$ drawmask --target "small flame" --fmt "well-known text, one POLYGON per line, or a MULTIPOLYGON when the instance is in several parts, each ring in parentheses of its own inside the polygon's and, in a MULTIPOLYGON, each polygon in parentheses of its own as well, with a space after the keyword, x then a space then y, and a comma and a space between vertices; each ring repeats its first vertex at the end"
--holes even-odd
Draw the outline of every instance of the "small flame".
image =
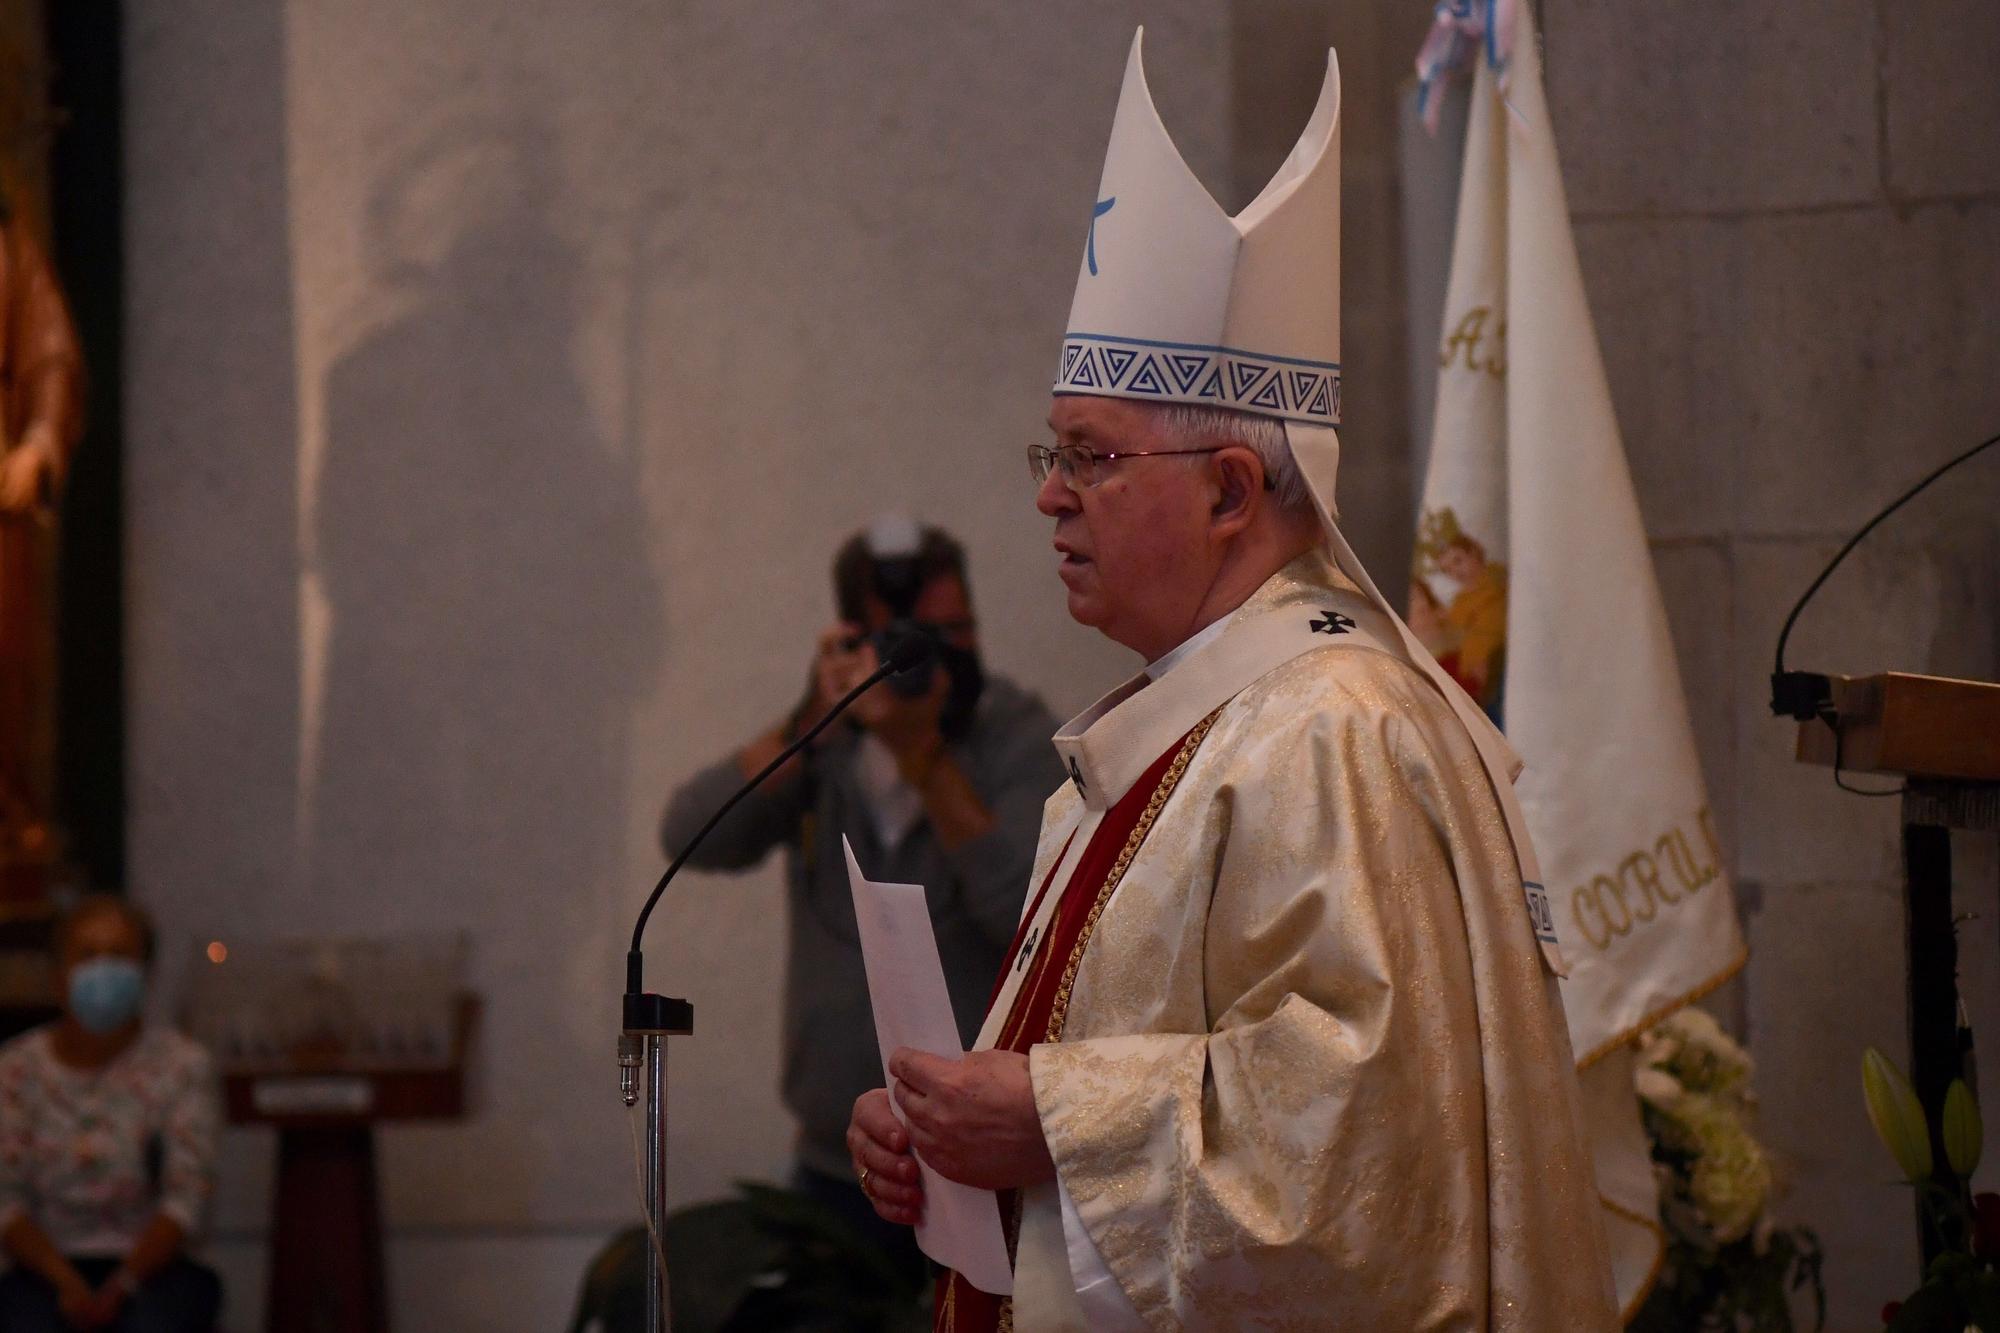
POLYGON ((206 956, 212 964, 221 964, 227 960, 229 951, 226 945, 222 941, 216 940, 209 943, 205 949, 206 956))

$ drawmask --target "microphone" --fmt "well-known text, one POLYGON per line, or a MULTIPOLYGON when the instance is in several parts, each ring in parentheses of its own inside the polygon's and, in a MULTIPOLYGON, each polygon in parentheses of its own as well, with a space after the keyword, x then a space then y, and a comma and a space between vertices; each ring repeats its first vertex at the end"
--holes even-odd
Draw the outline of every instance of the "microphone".
POLYGON ((659 1239, 666 1214, 666 1165, 668 1142, 666 1083, 666 1038, 693 1033, 693 1010, 689 1001, 644 992, 641 944, 649 916, 678 871, 730 810, 815 738, 865 692, 891 676, 927 665, 939 650, 938 640, 923 631, 898 627, 880 636, 878 668, 843 696, 822 717, 725 801, 673 860, 648 896, 635 923, 626 959, 626 986, 621 1005, 622 1024, 616 1047, 621 1100, 628 1109, 639 1103, 642 1065, 646 1081, 646 1135, 640 1172, 646 1225, 653 1243, 646 1250, 645 1316, 647 1329, 667 1329, 670 1325, 665 1252, 659 1239))
POLYGON ((626 961, 626 1008, 631 1011, 643 992, 642 938, 650 916, 660 897, 692 854, 723 819, 740 802, 822 732, 858 698, 886 678, 924 667, 938 655, 941 644, 933 634, 913 629, 894 631, 878 668, 834 704, 814 725, 797 738, 723 803, 666 868, 645 902, 634 925, 626 961))

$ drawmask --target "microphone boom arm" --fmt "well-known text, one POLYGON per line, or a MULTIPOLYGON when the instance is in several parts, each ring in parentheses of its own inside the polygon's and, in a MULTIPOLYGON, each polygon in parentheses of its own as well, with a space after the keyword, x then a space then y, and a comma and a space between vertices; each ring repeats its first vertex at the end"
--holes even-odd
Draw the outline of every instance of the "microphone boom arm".
POLYGON ((884 662, 722 804, 673 860, 652 890, 635 922, 626 959, 626 989, 622 999, 622 1023, 617 1046, 621 1100, 628 1109, 638 1103, 643 1085, 645 1133, 641 1167, 643 1211, 649 1242, 646 1250, 645 1333, 671 1333, 671 1306, 662 1235, 667 1209, 667 1037, 692 1033, 693 1009, 689 1001, 644 993, 641 945, 649 917, 666 888, 697 847, 744 797, 754 790, 822 732, 858 698, 887 677, 927 662, 937 651, 937 641, 925 634, 911 632, 890 644, 884 662))
POLYGON ((810 743, 864 693, 893 674, 906 671, 926 660, 936 648, 927 636, 911 635, 897 644, 886 661, 835 703, 820 719, 786 747, 716 810, 667 867, 647 898, 635 922, 626 959, 626 992, 633 995, 643 992, 642 938, 651 914, 665 890, 696 849, 737 804, 810 743))

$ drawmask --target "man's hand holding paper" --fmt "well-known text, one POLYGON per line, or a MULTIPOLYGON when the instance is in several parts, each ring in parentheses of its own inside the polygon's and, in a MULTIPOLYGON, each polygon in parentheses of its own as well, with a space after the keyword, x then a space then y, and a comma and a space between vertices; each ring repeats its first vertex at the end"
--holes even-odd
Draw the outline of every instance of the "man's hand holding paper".
MULTIPOLYGON (((1002 1295, 1011 1289, 1011 1272, 996 1199, 977 1181, 1018 1154, 1022 1132, 1040 1133, 1024 1057, 1016 1057, 1018 1068, 987 1053, 963 1057, 922 886, 867 881, 848 846, 845 851, 870 997, 885 1073, 897 1094, 875 1089, 858 1099, 846 1140, 862 1187, 884 1219, 917 1227, 917 1241, 927 1255, 954 1268, 981 1290, 1002 1295)), ((1052 1174, 1043 1148, 1043 1179, 1052 1174)))
POLYGON ((1008 1189, 1052 1179, 1055 1173, 1036 1109, 1027 1057, 1014 1052, 984 1049, 952 1061, 907 1048, 894 1052, 888 1069, 896 1085, 895 1100, 905 1114, 918 1156, 946 1178, 982 1189, 1008 1189))
POLYGON ((916 1227, 923 1219, 923 1193, 919 1168, 913 1154, 910 1136, 891 1104, 886 1089, 877 1088, 857 1099, 847 1141, 857 1177, 879 1216, 892 1223, 916 1227))

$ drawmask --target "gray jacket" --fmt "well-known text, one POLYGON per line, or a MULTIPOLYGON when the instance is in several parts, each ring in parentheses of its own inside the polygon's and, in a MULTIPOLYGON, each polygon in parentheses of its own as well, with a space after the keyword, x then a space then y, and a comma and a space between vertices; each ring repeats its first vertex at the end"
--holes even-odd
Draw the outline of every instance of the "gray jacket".
MULTIPOLYGON (((949 749, 995 817, 994 830, 949 852, 922 820, 892 852, 884 850, 853 772, 859 734, 840 722, 804 772, 774 779, 741 803, 699 849, 689 865, 706 870, 741 870, 755 865, 781 843, 786 849, 789 909, 782 1090, 800 1125, 799 1159, 807 1167, 844 1178, 851 1170, 844 1136, 854 1100, 883 1080, 841 845, 845 833, 870 879, 924 885, 958 1028, 968 1046, 981 1025, 993 982, 1017 926, 1032 866, 1043 802, 1064 776, 1050 740, 1058 724, 1042 701, 1002 678, 989 676, 970 730, 949 749)), ((698 772, 672 796, 663 819, 662 843, 671 857, 743 781, 733 754, 698 772)))

